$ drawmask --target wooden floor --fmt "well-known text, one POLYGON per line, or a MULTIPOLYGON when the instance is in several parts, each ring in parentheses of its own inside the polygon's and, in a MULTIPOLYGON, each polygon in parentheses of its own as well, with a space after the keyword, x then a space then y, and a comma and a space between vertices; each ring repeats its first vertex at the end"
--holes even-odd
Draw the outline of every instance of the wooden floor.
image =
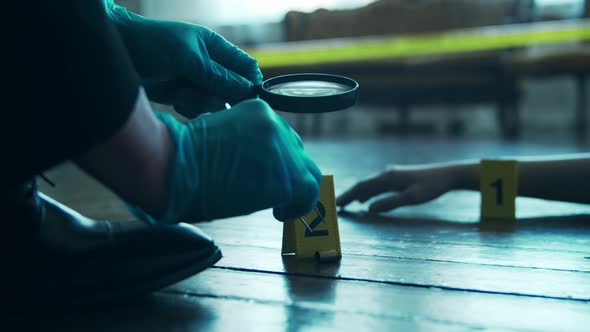
MULTIPOLYGON (((198 226, 214 237, 225 256, 216 266, 151 296, 133 302, 35 318, 45 330, 100 331, 388 331, 484 330, 529 331, 590 331, 590 206, 519 198, 517 202, 518 225, 512 233, 481 232, 478 227, 479 195, 472 192, 455 192, 429 203, 378 216, 363 214, 364 205, 357 204, 338 215, 344 257, 339 264, 320 265, 307 261, 283 260, 280 254, 282 224, 274 220, 269 210, 248 216, 205 223, 198 226)), ((393 161, 401 164, 511 155, 535 155, 585 151, 574 146, 488 143, 482 142, 468 143, 411 139, 397 140, 364 140, 306 141, 306 148, 317 161, 325 174, 334 174, 337 194, 364 176, 379 171, 393 161)), ((69 164, 46 173, 58 187, 43 186, 44 192, 93 217, 123 220, 130 218, 121 202, 69 164)))

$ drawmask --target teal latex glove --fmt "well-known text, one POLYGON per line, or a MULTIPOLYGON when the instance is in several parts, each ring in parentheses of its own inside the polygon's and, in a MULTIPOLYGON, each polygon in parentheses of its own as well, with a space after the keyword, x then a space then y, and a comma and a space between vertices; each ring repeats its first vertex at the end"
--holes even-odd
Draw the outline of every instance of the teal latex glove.
POLYGON ((131 207, 131 211, 141 219, 154 223, 197 222, 247 214, 267 208, 274 208, 274 215, 279 221, 304 215, 313 209, 317 203, 321 181, 321 172, 311 158, 305 153, 300 138, 284 119, 275 112, 263 100, 251 99, 236 105, 229 110, 203 115, 184 124, 165 113, 157 113, 170 132, 176 147, 175 157, 169 179, 169 198, 166 211, 162 216, 155 218, 144 213, 136 207, 131 207))
POLYGON ((225 102, 234 102, 255 96, 254 85, 261 85, 263 77, 256 60, 215 32, 205 27, 182 22, 164 21, 151 19, 129 12, 123 7, 114 4, 113 0, 104 0, 107 14, 114 23, 121 35, 150 100, 155 102, 174 106, 175 110, 187 118, 193 118, 200 114, 222 109, 225 102))

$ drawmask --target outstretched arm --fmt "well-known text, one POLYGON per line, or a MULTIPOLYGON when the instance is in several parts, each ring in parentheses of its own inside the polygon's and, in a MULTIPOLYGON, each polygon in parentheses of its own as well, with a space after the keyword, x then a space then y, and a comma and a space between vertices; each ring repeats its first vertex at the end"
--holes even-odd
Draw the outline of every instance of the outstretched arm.
MULTIPOLYGON (((380 174, 360 182, 338 197, 337 202, 338 206, 345 206, 354 201, 364 202, 375 196, 389 192, 396 192, 372 203, 369 208, 371 212, 381 212, 393 209, 401 206, 424 203, 452 190, 479 190, 480 171, 479 160, 467 160, 438 164, 432 164, 405 166, 394 166, 380 174)), ((519 180, 518 195, 545 199, 585 203, 590 203, 590 188, 584 184, 590 176, 590 153, 539 157, 513 158, 519 160, 518 172, 519 180)))
MULTIPOLYGON (((590 152, 581 154, 559 155, 554 156, 513 158, 519 160, 518 171, 518 195, 545 199, 583 203, 590 203, 590 188, 584 185, 590 177, 590 152)), ((457 166, 458 182, 455 189, 462 189, 479 190, 479 179, 480 175, 479 162, 457 166)))

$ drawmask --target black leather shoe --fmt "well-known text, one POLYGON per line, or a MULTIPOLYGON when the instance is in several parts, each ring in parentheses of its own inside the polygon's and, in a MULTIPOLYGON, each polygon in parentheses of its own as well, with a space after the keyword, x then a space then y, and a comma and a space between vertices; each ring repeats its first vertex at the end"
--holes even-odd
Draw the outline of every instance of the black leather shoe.
MULTIPOLYGON (((12 280, 7 284, 19 299, 32 299, 37 304, 62 304, 66 305, 95 303, 129 298, 157 290, 182 280, 215 264, 221 257, 221 252, 212 239, 197 228, 188 224, 164 225, 150 225, 137 221, 118 222, 98 221, 85 217, 60 203, 36 191, 35 183, 24 201, 28 207, 21 216, 31 214, 34 218, 32 225, 30 220, 14 220, 25 224, 16 233, 20 236, 28 234, 29 238, 11 239, 13 252, 4 252, 5 262, 3 274, 12 280)), ((4 237, 13 235, 4 233, 4 237)))

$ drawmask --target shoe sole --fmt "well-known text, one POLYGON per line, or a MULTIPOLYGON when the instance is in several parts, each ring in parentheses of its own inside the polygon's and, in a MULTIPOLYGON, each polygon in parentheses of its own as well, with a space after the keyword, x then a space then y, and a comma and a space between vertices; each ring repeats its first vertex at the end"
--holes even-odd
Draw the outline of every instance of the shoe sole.
POLYGON ((116 292, 108 292, 108 290, 102 289, 94 293, 93 292, 82 294, 83 298, 70 298, 70 301, 66 300, 67 305, 84 306, 90 306, 107 302, 118 302, 128 300, 142 296, 164 288, 181 281, 201 272, 217 263, 222 257, 221 251, 217 246, 213 246, 210 253, 204 261, 201 255, 199 258, 189 257, 181 264, 177 264, 182 267, 177 270, 171 271, 160 276, 143 280, 136 281, 126 287, 116 287, 116 292), (198 259, 198 263, 191 262, 198 259))

